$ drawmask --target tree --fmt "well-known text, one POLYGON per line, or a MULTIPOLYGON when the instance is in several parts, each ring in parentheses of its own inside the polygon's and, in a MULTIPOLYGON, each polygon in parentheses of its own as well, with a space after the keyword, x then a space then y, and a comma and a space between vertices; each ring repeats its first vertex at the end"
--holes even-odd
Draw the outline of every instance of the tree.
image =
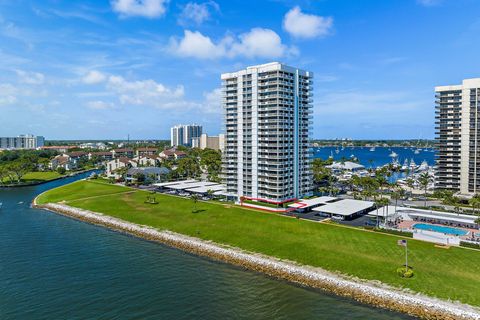
POLYGON ((414 194, 413 193, 413 189, 415 184, 415 182, 412 178, 408 178, 407 180, 406 178, 406 183, 407 185, 410 189, 410 195, 414 194))
POLYGON ((178 174, 184 177, 189 178, 198 176, 201 172, 200 167, 197 161, 191 158, 186 157, 188 158, 179 159, 177 170, 178 174))
POLYGON ((474 216, 476 214, 476 210, 480 205, 480 194, 475 194, 470 200, 469 198, 469 203, 472 207, 473 208, 473 212, 474 216))
POLYGON ((66 170, 64 167, 58 167, 56 171, 61 175, 65 174, 66 170))
MULTIPOLYGON (((469 200, 469 204, 472 206, 474 216, 476 213, 476 208, 480 207, 480 194, 476 194, 469 200)), ((480 215, 476 218, 475 223, 476 223, 478 228, 480 229, 480 215)))
POLYGON ((192 213, 196 213, 197 211, 197 205, 199 198, 200 197, 196 194, 193 194, 191 197, 191 198, 193 202, 193 208, 192 213))
POLYGON ((421 187, 424 191, 424 207, 426 207, 427 199, 427 194, 428 186, 433 180, 429 173, 427 172, 425 172, 419 175, 418 181, 421 187))

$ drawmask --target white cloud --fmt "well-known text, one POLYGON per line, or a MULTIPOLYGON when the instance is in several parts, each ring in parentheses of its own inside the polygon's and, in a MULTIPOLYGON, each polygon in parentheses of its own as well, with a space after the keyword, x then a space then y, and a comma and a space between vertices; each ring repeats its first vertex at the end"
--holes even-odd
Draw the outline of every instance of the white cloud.
POLYGON ((82 81, 86 84, 97 84, 105 81, 106 79, 106 75, 98 71, 94 70, 90 71, 82 78, 82 81))
POLYGON ((115 93, 118 97, 120 104, 145 105, 164 109, 175 108, 179 106, 185 105, 184 99, 184 90, 183 86, 178 86, 175 88, 169 88, 153 80, 129 81, 120 76, 109 76, 107 84, 107 89, 115 93))
POLYGON ((284 56, 288 50, 287 46, 284 45, 279 35, 270 29, 254 28, 250 32, 239 35, 240 41, 233 43, 231 49, 231 55, 235 56, 240 55, 251 57, 255 57, 272 58, 284 56))
POLYGON ((417 0, 417 3, 423 6, 432 7, 430 6, 435 6, 440 4, 442 0, 417 0))
POLYGON ((213 1, 203 3, 199 4, 200 3, 191 2, 187 3, 183 9, 178 19, 178 23, 184 26, 188 25, 192 23, 199 25, 211 18, 210 7, 218 11, 219 7, 217 3, 213 1))
POLYGON ((114 107, 114 104, 110 102, 100 101, 101 100, 97 100, 95 101, 91 101, 87 103, 87 106, 91 109, 99 110, 110 109, 114 107))
POLYGON ((169 50, 182 57, 192 57, 202 59, 213 59, 223 57, 227 57, 231 58, 241 56, 252 58, 254 57, 265 58, 275 58, 297 53, 297 49, 293 47, 289 47, 283 44, 279 35, 270 29, 256 28, 252 28, 249 32, 239 35, 237 40, 230 36, 226 36, 216 43, 210 38, 202 34, 198 31, 185 30, 183 38, 179 40, 171 38, 169 50))
POLYGON ((287 13, 284 18, 283 22, 283 26, 286 31, 295 37, 302 38, 310 38, 323 37, 329 35, 333 26, 333 18, 329 17, 324 17, 310 14, 306 14, 301 11, 300 7, 296 6, 287 13))
POLYGON ((206 92, 202 95, 204 95, 204 101, 202 105, 202 111, 210 113, 214 113, 218 114, 221 113, 221 99, 222 97, 221 88, 217 88, 209 92, 206 92))
POLYGON ((184 30, 184 37, 179 41, 173 38, 171 40, 170 49, 180 56, 187 57, 194 57, 204 59, 213 59, 219 57, 224 56, 226 52, 225 48, 226 44, 223 40, 218 44, 214 44, 212 40, 209 37, 205 36, 198 31, 194 31, 184 30))
POLYGON ((111 0, 111 4, 114 11, 125 17, 138 16, 149 18, 155 18, 163 16, 165 13, 168 0, 111 0))
POLYGON ((9 84, 0 84, 0 106, 5 105, 9 105, 13 104, 17 102, 17 98, 16 96, 18 93, 18 91, 13 85, 9 84))
POLYGON ((21 70, 15 70, 19 79, 20 82, 22 83, 34 85, 39 85, 44 83, 45 77, 42 73, 34 72, 29 72, 21 70))

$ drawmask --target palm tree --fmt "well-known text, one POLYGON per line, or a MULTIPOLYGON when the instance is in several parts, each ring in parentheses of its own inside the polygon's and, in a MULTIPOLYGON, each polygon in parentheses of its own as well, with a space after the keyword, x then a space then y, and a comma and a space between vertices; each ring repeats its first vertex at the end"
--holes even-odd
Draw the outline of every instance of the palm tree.
POLYGON ((191 197, 191 198, 193 202, 193 208, 192 212, 195 213, 197 212, 197 205, 199 198, 199 196, 197 194, 193 194, 191 197))
POLYGON ((424 191, 424 207, 426 207, 427 199, 427 191, 429 183, 432 182, 432 179, 428 172, 425 172, 419 175, 418 181, 421 187, 424 191))
POLYGON ((407 180, 406 178, 406 182, 407 186, 410 188, 410 192, 411 196, 413 194, 413 190, 415 182, 412 178, 408 178, 407 180))
MULTIPOLYGON (((473 209, 473 213, 475 216, 476 212, 476 208, 480 207, 480 194, 475 194, 469 201, 469 203, 472 207, 473 209)), ((476 222, 478 228, 480 229, 480 214, 475 221, 475 224, 476 222)))

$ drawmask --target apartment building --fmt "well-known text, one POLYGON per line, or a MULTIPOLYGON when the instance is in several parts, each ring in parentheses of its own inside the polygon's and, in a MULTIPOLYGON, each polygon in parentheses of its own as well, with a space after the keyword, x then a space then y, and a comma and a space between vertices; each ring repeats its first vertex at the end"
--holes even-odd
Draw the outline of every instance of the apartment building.
POLYGON ((171 146, 181 146, 179 145, 188 146, 192 146, 192 140, 201 136, 202 134, 202 126, 194 124, 187 125, 183 125, 179 124, 181 125, 176 125, 171 128, 171 146))
POLYGON ((45 140, 43 136, 25 135, 20 135, 16 137, 0 137, 0 149, 34 149, 39 148, 44 146, 44 140, 45 140))
POLYGON ((217 136, 208 136, 208 134, 204 133, 200 136, 200 137, 192 139, 192 147, 197 148, 204 149, 208 148, 210 149, 223 151, 224 150, 225 138, 224 134, 220 134, 217 136))
POLYGON ((258 198, 279 202, 312 194, 312 152, 309 144, 312 120, 312 89, 313 73, 305 71, 276 62, 254 66, 236 72, 222 74, 222 102, 224 113, 225 150, 223 154, 223 171, 227 192, 242 197, 258 198))
POLYGON ((479 106, 480 94, 480 78, 462 80, 462 85, 440 86, 435 88, 436 94, 436 128, 437 156, 436 160, 437 168, 435 178, 435 188, 440 189, 446 189, 458 192, 463 195, 472 195, 480 191, 480 165, 479 142, 480 134, 479 130, 480 112, 479 106))

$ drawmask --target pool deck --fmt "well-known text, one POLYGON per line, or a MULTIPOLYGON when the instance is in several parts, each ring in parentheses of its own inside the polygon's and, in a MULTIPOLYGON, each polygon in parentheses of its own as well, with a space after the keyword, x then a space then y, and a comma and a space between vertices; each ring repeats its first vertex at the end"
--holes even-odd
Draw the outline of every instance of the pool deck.
POLYGON ((480 234, 480 231, 477 229, 465 228, 453 226, 448 226, 440 224, 435 224, 427 222, 408 220, 404 220, 397 225, 398 228, 403 230, 407 229, 408 230, 413 230, 413 225, 421 223, 423 224, 427 224, 445 227, 449 227, 463 230, 468 231, 468 235, 458 236, 462 239, 466 240, 470 240, 473 233, 474 234, 480 234))

